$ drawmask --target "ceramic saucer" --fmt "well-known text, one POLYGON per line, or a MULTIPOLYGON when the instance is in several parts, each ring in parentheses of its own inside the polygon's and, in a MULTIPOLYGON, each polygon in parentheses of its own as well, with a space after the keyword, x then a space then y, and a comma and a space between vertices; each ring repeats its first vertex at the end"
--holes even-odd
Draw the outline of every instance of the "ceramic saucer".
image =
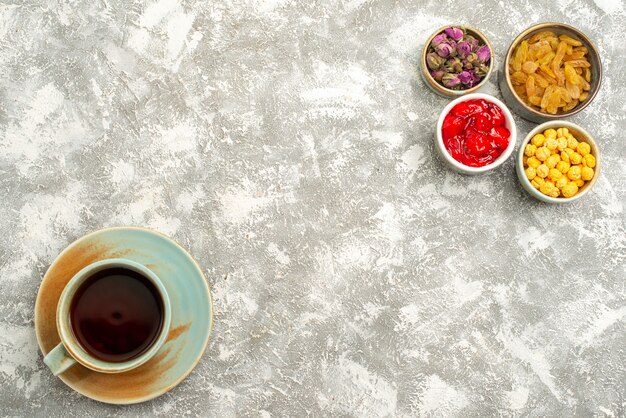
POLYGON ((45 274, 38 293, 35 309, 35 325, 38 342, 44 356, 60 342, 56 324, 56 311, 58 300, 65 285, 80 269, 93 262, 109 258, 125 258, 141 263, 156 273, 166 288, 171 301, 172 312, 171 327, 165 344, 153 358, 138 368, 123 373, 111 374, 97 373, 77 363, 59 376, 69 387, 90 398, 103 402, 115 404, 129 404, 141 402, 157 397, 176 386, 192 371, 206 349, 213 322, 213 307, 209 289, 201 269, 191 256, 179 245, 164 235, 147 229, 130 227, 119 227, 100 230, 84 236, 67 247, 56 259, 45 274))

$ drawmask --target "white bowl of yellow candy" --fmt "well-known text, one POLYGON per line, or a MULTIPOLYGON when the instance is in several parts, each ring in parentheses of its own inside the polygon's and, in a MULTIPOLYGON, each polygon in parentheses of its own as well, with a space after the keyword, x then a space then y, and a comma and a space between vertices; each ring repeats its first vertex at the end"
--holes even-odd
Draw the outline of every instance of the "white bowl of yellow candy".
POLYGON ((590 134, 582 128, 574 123, 558 120, 541 124, 531 131, 522 143, 520 147, 516 164, 517 175, 524 189, 535 198, 548 203, 566 203, 580 198, 590 190, 598 179, 600 168, 600 157, 597 144, 590 134))

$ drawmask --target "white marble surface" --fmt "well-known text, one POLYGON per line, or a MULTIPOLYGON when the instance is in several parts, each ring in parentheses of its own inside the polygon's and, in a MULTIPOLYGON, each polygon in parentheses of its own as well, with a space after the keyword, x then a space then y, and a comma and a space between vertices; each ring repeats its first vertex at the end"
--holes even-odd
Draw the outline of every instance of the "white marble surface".
MULTIPOLYGON (((278 0, 229 1, 3 0, 0 5, 0 414, 4 416, 289 416, 459 416, 591 416, 624 417, 626 413, 625 155, 626 3, 614 0, 496 1, 344 1, 313 2, 278 0), (215 327, 210 346, 196 370, 179 386, 157 400, 124 408, 101 404, 74 393, 45 369, 34 337, 33 305, 42 275, 63 247, 87 232, 110 225, 140 225, 164 232, 188 247, 206 271, 216 301, 215 327), (591 36, 601 50, 606 77, 596 101, 573 120, 594 133, 602 148, 603 172, 593 192, 574 205, 544 206, 524 193, 516 180, 512 160, 489 176, 470 178, 451 173, 435 158, 432 140, 435 121, 448 100, 433 95, 419 78, 416 67, 420 45, 435 28, 459 20, 482 29, 494 44, 499 62, 513 37, 532 23, 554 19, 575 25, 591 36)), ((518 119, 519 134, 523 137, 534 125, 518 119)), ((499 95, 494 77, 486 92, 499 95)))

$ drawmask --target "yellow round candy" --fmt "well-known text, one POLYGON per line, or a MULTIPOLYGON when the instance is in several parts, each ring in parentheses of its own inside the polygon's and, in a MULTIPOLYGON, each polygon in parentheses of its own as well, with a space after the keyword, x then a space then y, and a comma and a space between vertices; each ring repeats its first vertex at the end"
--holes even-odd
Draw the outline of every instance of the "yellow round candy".
POLYGON ((581 170, 581 179, 585 181, 590 181, 594 176, 594 171, 592 168, 588 167, 582 167, 581 170))
POLYGON ((569 170, 570 166, 571 165, 567 162, 563 161, 559 161, 556 165, 555 168, 564 174, 569 170))
POLYGON ((527 167, 525 171, 527 178, 530 180, 534 179, 536 175, 536 171, 535 168, 531 167, 527 167))
POLYGON ((556 181, 563 176, 563 173, 562 173, 558 170, 555 168, 551 168, 549 171, 549 172, 548 176, 551 180, 556 181))
POLYGON ((561 160, 566 162, 569 163, 570 163, 569 155, 566 150, 568 150, 567 149, 561 152, 561 160))
POLYGON ((563 128, 558 128, 556 131, 557 138, 558 137, 563 136, 563 128))
POLYGON ((551 138, 556 138, 557 136, 557 132, 553 129, 546 129, 548 130, 544 131, 544 135, 546 139, 551 138))
POLYGON ((527 144, 525 148, 524 153, 527 157, 531 157, 531 156, 535 155, 537 148, 535 145, 531 144, 527 144))
POLYGON ((536 170, 536 175, 540 177, 541 178, 545 178, 547 177, 549 173, 549 169, 545 164, 541 164, 536 170))
POLYGON ((552 190, 552 187, 549 185, 545 183, 542 185, 541 185, 539 189, 541 193, 542 193, 545 195, 550 195, 550 191, 552 190))
POLYGON ((576 149, 577 151, 580 155, 584 156, 590 153, 591 149, 590 145, 588 143, 584 142, 579 142, 576 149))
POLYGON ((571 180, 579 180, 581 177, 581 170, 580 166, 571 166, 567 173, 567 177, 571 180))
POLYGON ((564 137, 561 137, 557 138, 557 148, 559 151, 563 151, 567 146, 567 139, 564 137))
POLYGON ((550 168, 554 168, 557 164, 557 163, 561 161, 560 155, 556 154, 550 156, 546 159, 545 164, 550 168))
POLYGON ((588 154, 584 156, 583 159, 585 162, 587 167, 594 168, 596 165, 596 161, 595 157, 591 154, 588 154))
POLYGON ((527 165, 530 167, 537 168, 541 163, 537 158, 533 156, 534 157, 529 157, 527 161, 527 165))
POLYGON ((578 186, 572 182, 568 182, 561 190, 562 193, 565 198, 569 198, 575 195, 578 191, 578 186))
POLYGON ((554 198, 555 198, 559 197, 560 193, 561 193, 559 188, 555 187, 554 187, 550 190, 549 195, 554 198))
POLYGON ((546 181, 543 185, 541 185, 539 189, 541 193, 553 197, 558 197, 560 193, 560 191, 554 184, 554 183, 546 181))
POLYGON ((556 138, 550 138, 546 139, 546 145, 545 145, 548 149, 552 151, 557 149, 557 147, 558 143, 556 138))
POLYGON ((576 149, 578 142, 574 136, 570 134, 569 134, 565 137, 567 137, 568 147, 572 149, 576 149))
POLYGON ((531 143, 537 147, 539 147, 541 146, 545 143, 546 139, 544 135, 542 134, 537 134, 531 139, 531 143))
POLYGON ((534 153, 536 158, 541 161, 545 161, 551 154, 550 150, 546 147, 545 146, 543 147, 537 148, 535 153, 534 153))
POLYGON ((570 163, 574 165, 577 165, 582 163, 582 157, 579 153, 575 152, 574 152, 569 156, 570 158, 570 163))
POLYGON ((541 185, 542 185, 546 182, 541 178, 539 177, 535 177, 531 182, 531 185, 537 189, 539 189, 541 185))
POLYGON ((522 156, 523 165, 526 167, 528 165, 527 163, 528 157, 525 155, 522 156))
POLYGON ((581 187, 586 183, 581 179, 573 181, 577 186, 577 187, 581 187))
POLYGON ((568 182, 566 176, 562 176, 562 177, 558 179, 555 183, 555 185, 557 188, 562 189, 568 182))
POLYGON ((560 129, 562 129, 562 135, 565 136, 569 134, 569 132, 568 128, 564 128, 566 127, 560 129))

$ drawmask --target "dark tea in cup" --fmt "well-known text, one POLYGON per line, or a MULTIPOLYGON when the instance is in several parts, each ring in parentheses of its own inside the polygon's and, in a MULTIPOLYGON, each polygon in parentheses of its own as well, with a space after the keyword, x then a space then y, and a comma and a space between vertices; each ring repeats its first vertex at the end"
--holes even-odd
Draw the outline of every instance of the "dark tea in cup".
POLYGON ((69 314, 72 331, 76 339, 85 351, 96 358, 108 362, 124 362, 140 356, 154 344, 161 332, 164 320, 164 304, 157 288, 150 280, 140 273, 124 267, 112 267, 95 272, 82 283, 72 298, 69 314))

